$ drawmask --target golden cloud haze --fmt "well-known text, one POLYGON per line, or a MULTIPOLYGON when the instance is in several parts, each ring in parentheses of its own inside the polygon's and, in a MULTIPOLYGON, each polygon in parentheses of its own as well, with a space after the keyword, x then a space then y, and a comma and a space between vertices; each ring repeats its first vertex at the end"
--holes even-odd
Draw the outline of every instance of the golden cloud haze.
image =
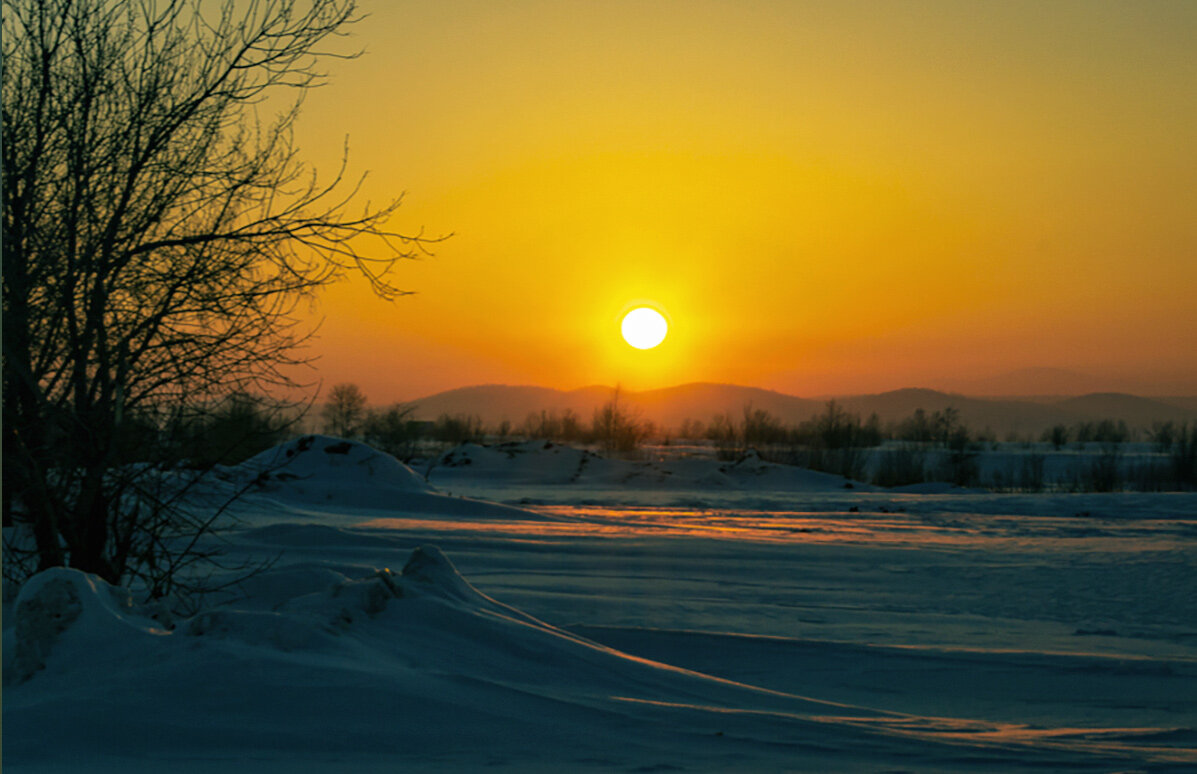
POLYGON ((354 170, 371 170, 365 193, 375 201, 408 191, 397 222, 432 233, 455 232, 433 258, 403 265, 400 285, 419 293, 390 304, 372 298, 362 282, 339 286, 320 299, 320 375, 328 381, 357 381, 377 403, 480 382, 530 383, 567 388, 602 382, 640 389, 700 380, 753 384, 799 394, 871 391, 917 385, 939 376, 989 374, 1027 366, 1057 366, 1144 380, 1172 375, 1197 385, 1197 216, 1197 3, 1005 2, 1001 3, 373 2, 353 41, 367 56, 335 66, 332 85, 308 95, 300 141, 319 169, 332 169, 348 133, 354 170), (642 300, 668 313, 671 335, 656 350, 634 351, 618 335, 621 314, 642 300))

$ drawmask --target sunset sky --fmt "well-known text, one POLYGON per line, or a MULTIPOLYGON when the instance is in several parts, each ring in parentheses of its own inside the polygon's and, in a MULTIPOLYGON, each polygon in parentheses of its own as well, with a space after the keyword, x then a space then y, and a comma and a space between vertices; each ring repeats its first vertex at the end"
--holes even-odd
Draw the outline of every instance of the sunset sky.
POLYGON ((312 348, 325 384, 353 380, 376 404, 481 383, 535 384, 568 389, 598 383, 645 389, 696 381, 732 382, 805 395, 871 392, 1035 366, 1059 367, 1121 379, 1197 385, 1197 2, 1174 2, 485 2, 372 0, 349 42, 366 55, 329 64, 330 84, 307 95, 298 139, 305 159, 332 172, 347 134, 353 171, 370 171, 364 194, 376 202, 407 192, 394 224, 402 230, 455 234, 426 259, 400 266, 397 284, 418 293, 390 303, 372 298, 366 283, 350 281, 324 293, 312 315, 324 323, 312 348), (655 306, 670 320, 670 334, 658 348, 637 351, 619 337, 620 315, 639 303, 655 306))

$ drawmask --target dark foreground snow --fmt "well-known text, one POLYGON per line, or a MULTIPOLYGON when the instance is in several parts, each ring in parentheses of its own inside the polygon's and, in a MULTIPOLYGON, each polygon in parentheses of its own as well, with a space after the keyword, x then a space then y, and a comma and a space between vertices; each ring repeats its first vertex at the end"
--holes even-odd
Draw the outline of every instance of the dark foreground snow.
MULTIPOLYGON (((11 771, 673 771, 1054 771, 1190 771, 1197 757, 1197 495, 1013 496, 855 492, 810 477, 773 489, 737 483, 736 492, 614 481, 580 490, 568 480, 543 483, 534 512, 445 496, 384 461, 358 466, 351 454, 273 481, 239 503, 242 526, 230 536, 230 559, 282 555, 274 567, 192 617, 175 620, 82 573, 62 569, 36 577, 4 611, 4 766, 11 771), (352 506, 322 495, 350 489, 352 506)), ((470 494, 488 495, 482 464, 470 494)), ((510 480, 502 480, 492 496, 511 500, 510 480)))

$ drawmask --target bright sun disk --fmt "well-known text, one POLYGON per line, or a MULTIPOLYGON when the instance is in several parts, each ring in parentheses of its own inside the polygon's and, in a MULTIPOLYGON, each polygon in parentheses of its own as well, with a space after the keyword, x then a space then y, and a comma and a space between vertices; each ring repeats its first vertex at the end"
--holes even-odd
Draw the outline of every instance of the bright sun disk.
POLYGON ((622 320, 621 329, 622 335, 629 345, 638 349, 650 349, 660 344, 664 339, 668 330, 668 325, 664 317, 656 310, 646 307, 642 307, 631 310, 622 320))

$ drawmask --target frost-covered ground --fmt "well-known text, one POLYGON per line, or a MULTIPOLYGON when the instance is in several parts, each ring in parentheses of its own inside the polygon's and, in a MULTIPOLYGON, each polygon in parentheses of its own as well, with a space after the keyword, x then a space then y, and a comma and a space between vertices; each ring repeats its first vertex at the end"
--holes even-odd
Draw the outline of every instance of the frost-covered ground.
POLYGON ((462 447, 430 469, 430 484, 389 458, 320 437, 288 461, 285 449, 224 473, 228 488, 273 470, 236 508, 243 525, 227 537, 230 561, 278 556, 273 568, 193 617, 169 622, 88 577, 67 570, 38 576, 4 612, 4 765, 14 771, 824 771, 1191 771, 1197 769, 1197 494, 999 495, 925 485, 922 492, 893 492, 749 458, 736 465, 694 458, 632 464, 558 446, 462 447))

